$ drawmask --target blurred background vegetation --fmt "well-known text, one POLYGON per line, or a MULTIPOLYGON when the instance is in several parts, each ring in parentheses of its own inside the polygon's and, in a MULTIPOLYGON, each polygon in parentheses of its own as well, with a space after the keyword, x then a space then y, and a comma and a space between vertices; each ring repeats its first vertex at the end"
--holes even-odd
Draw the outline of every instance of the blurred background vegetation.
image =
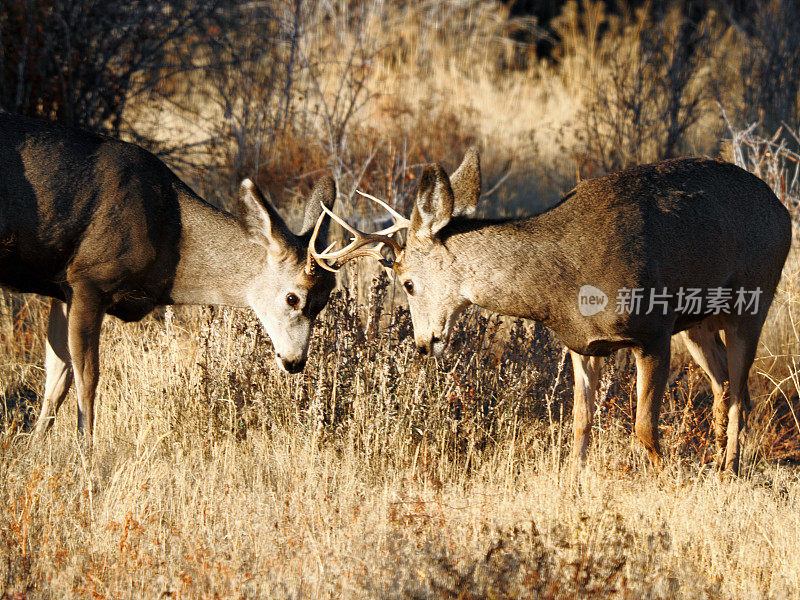
POLYGON ((411 2, 268 0, 256 2, 177 0, 2 0, 0 19, 0 109, 106 132, 143 144, 165 158, 209 200, 225 206, 241 177, 254 177, 280 205, 295 205, 317 174, 333 171, 347 210, 371 210, 352 196, 357 185, 403 206, 408 202, 416 166, 432 160, 453 168, 468 145, 477 144, 483 152, 487 212, 527 212, 552 202, 580 177, 592 177, 637 163, 686 154, 724 155, 727 130, 722 118, 723 108, 735 128, 757 123, 756 134, 771 138, 776 134, 793 149, 800 111, 800 5, 791 0, 748 1, 692 0, 649 2, 520 0, 503 2, 456 0, 411 2))

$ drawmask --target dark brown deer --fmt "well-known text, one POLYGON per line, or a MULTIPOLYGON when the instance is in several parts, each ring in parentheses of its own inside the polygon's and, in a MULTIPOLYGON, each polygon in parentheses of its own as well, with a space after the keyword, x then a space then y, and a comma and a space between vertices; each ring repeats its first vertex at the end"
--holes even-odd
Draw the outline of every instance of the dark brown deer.
POLYGON ((791 244, 790 214, 761 179, 729 163, 693 158, 669 160, 582 181, 555 206, 540 215, 520 220, 470 219, 480 196, 481 177, 478 154, 473 148, 451 178, 439 165, 428 165, 421 177, 410 222, 395 213, 396 225, 371 235, 354 232, 355 240, 343 250, 314 254, 319 263, 334 269, 355 256, 371 255, 382 260, 379 245, 391 246, 395 254, 393 268, 407 293, 418 349, 425 354, 440 354, 458 313, 471 303, 505 315, 535 319, 551 328, 570 350, 575 374, 573 459, 580 466, 586 458, 598 382, 599 358, 620 348, 631 347, 637 362, 637 399, 635 430, 655 465, 662 461, 656 424, 669 370, 671 336, 680 332, 691 354, 710 378, 714 396, 713 414, 720 462, 730 473, 738 470, 739 444, 750 402, 747 381, 763 325, 791 244), (406 246, 402 249, 390 234, 408 227, 406 246), (616 309, 609 304, 609 298, 618 300, 616 309), (686 310, 691 298, 694 310, 686 310))
POLYGON ((91 442, 94 398, 99 374, 99 335, 105 313, 127 321, 137 321, 161 304, 215 304, 253 308, 273 342, 279 367, 292 373, 304 367, 313 320, 325 305, 336 279, 316 266, 309 253, 310 232, 323 207, 332 207, 336 193, 334 181, 326 176, 318 181, 307 204, 303 232, 295 236, 250 179, 243 181, 234 217, 203 201, 155 156, 140 147, 103 136, 17 116, 0 113, 0 285, 21 292, 36 293, 52 298, 47 337, 45 394, 35 433, 41 435, 49 429, 74 377, 78 399, 78 428, 86 442, 91 442))

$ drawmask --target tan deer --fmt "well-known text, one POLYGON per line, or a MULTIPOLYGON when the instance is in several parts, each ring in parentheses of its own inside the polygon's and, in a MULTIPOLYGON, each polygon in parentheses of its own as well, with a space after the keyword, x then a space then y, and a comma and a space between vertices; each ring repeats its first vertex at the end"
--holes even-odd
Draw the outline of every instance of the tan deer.
POLYGON ((380 254, 382 244, 394 249, 395 258, 391 265, 407 294, 418 348, 424 354, 442 353, 457 315, 470 303, 509 316, 534 319, 550 327, 570 350, 575 377, 573 459, 578 466, 585 462, 598 384, 600 358, 626 346, 632 348, 637 368, 637 405, 635 431, 655 465, 662 463, 657 424, 669 371, 671 336, 680 332, 691 355, 710 377, 714 398, 713 412, 720 462, 729 473, 738 471, 739 447, 749 403, 748 376, 763 325, 791 244, 791 221, 787 210, 762 180, 729 163, 693 158, 669 160, 582 181, 549 210, 531 218, 494 220, 470 218, 480 197, 481 179, 478 152, 472 148, 450 178, 439 165, 428 165, 422 173, 410 221, 393 212, 396 225, 371 235, 351 229, 355 240, 344 249, 313 254, 321 264, 334 270, 353 257, 371 255, 389 264, 380 254), (407 241, 402 249, 391 234, 407 227, 407 241), (687 310, 688 299, 693 299, 694 310, 687 310))
MULTIPOLYGON (((323 207, 332 207, 337 192, 330 176, 319 179, 307 203, 302 234, 296 236, 250 180, 243 181, 234 217, 203 201, 155 156, 137 146, 86 132, 12 115, 0 114, 0 285, 14 290, 52 297, 47 335, 45 394, 35 431, 40 436, 49 429, 74 377, 78 400, 78 429, 90 443, 94 419, 94 401, 99 372, 99 337, 105 313, 127 321, 139 320, 160 304, 215 304, 253 308, 273 342, 279 367, 292 373, 301 370, 305 364, 312 323, 325 304, 336 278, 316 266, 309 253, 310 233, 323 207)), ((318 227, 315 236, 327 234, 318 227)))

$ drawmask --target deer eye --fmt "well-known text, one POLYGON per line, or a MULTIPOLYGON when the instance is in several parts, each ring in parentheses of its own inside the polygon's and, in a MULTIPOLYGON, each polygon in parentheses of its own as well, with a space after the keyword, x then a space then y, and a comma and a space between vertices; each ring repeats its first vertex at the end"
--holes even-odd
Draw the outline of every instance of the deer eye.
POLYGON ((403 286, 407 292, 409 294, 413 294, 414 290, 414 285, 412 281, 408 280, 404 282, 403 286))
POLYGON ((300 300, 298 296, 296 294, 292 293, 288 293, 286 296, 286 301, 288 305, 292 308, 294 308, 298 306, 300 300))

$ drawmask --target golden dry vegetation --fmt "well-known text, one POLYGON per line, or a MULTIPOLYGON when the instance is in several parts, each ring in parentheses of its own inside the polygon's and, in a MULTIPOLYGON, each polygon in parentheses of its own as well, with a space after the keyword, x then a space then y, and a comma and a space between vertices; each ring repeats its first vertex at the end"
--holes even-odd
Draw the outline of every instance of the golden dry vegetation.
MULTIPOLYGON (((469 309, 459 323, 449 355, 434 362, 416 355, 401 291, 367 264, 349 267, 317 324, 308 365, 302 375, 285 375, 275 367, 271 346, 252 313, 224 308, 166 308, 135 324, 105 321, 93 460, 82 455, 76 440, 74 398, 68 397, 45 444, 29 447, 28 436, 45 382, 42 365, 46 304, 40 297, 3 295, 0 324, 0 599, 42 598, 800 598, 800 310, 800 253, 792 249, 750 380, 753 404, 740 478, 722 481, 713 461, 710 388, 700 369, 677 346, 661 423, 667 468, 654 474, 632 436, 636 377, 627 353, 607 359, 588 467, 575 482, 570 473, 572 373, 558 340, 542 327, 469 309)), ((723 155, 763 175, 792 210, 798 199, 791 147, 742 130, 751 117, 742 63, 752 59, 736 28, 712 11, 706 15, 678 104, 694 110, 672 149, 664 109, 666 65, 673 64, 682 15, 676 7, 663 15, 659 45, 645 33, 657 29, 646 12, 612 13, 601 2, 566 3, 554 26, 562 38, 551 61, 536 57, 521 32, 532 25, 499 3, 455 1, 440 3, 338 2, 310 9, 296 46, 277 46, 254 67, 191 73, 130 104, 126 117, 159 146, 189 144, 168 157, 199 192, 226 207, 240 177, 253 176, 296 219, 298 197, 320 171, 335 173, 345 216, 371 215, 352 192, 357 185, 407 209, 419 163, 436 159, 451 169, 471 143, 480 146, 485 172, 483 214, 528 214, 545 206, 582 177, 672 153, 723 155), (267 80, 270 64, 294 56, 299 65, 289 91, 267 80), (661 60, 620 70, 619 57, 662 56, 661 60)), ((777 125, 764 108, 762 127, 777 125)))

